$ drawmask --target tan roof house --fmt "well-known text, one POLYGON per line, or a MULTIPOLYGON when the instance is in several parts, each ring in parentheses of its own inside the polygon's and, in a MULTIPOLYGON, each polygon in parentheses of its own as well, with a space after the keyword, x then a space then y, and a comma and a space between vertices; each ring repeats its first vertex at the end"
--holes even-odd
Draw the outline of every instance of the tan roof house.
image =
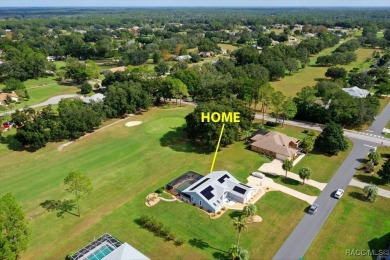
POLYGON ((13 92, 9 93, 0 92, 0 105, 7 105, 8 101, 7 103, 8 97, 10 97, 12 101, 18 102, 19 100, 19 98, 17 94, 16 93, 12 91, 13 92))
POLYGON ((262 134, 257 134, 250 139, 254 142, 251 145, 251 150, 282 160, 288 160, 295 159, 298 155, 300 151, 299 148, 300 140, 295 138, 290 137, 284 134, 272 131, 262 134))

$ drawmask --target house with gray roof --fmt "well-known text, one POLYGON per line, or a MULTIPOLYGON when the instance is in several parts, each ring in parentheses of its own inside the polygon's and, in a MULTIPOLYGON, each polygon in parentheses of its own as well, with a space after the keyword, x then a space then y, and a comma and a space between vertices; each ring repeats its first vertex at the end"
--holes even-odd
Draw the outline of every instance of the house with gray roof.
POLYGON ((350 95, 350 96, 360 98, 365 98, 370 92, 364 89, 362 89, 356 86, 348 88, 343 88, 341 89, 350 95))
POLYGON ((252 198, 257 193, 257 188, 254 188, 240 182, 227 171, 214 171, 203 177, 181 192, 181 198, 186 201, 196 204, 200 207, 204 208, 206 211, 216 213, 226 204, 231 201, 239 202, 244 204, 252 198))
POLYGON ((95 94, 89 97, 83 98, 82 101, 87 104, 91 103, 92 101, 97 102, 102 102, 105 97, 103 94, 99 93, 96 93, 98 94, 95 94))

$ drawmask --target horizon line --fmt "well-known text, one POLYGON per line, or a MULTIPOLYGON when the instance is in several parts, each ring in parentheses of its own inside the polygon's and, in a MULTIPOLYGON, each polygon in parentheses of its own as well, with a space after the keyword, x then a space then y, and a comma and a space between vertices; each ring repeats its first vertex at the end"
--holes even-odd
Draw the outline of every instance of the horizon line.
POLYGON ((340 6, 336 5, 328 6, 232 6, 218 6, 220 5, 212 6, 202 6, 188 5, 178 6, 180 5, 174 6, 136 6, 129 6, 125 5, 117 6, 49 6, 1 6, 0 4, 0 8, 66 8, 121 8, 125 7, 130 8, 159 8, 163 7, 170 8, 184 8, 182 7, 191 8, 211 8, 215 7, 222 8, 338 8, 342 7, 353 8, 374 8, 378 7, 390 9, 390 6, 386 5, 376 5, 370 6, 356 5, 354 6, 350 5, 340 6))

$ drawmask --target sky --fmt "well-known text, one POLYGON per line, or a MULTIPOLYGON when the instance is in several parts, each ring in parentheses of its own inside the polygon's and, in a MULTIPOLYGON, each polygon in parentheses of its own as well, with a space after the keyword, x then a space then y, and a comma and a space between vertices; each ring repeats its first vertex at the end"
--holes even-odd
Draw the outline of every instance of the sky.
POLYGON ((172 7, 177 6, 187 6, 202 7, 213 6, 230 7, 234 6, 269 7, 287 7, 318 6, 351 6, 355 7, 374 6, 379 6, 390 7, 390 0, 327 0, 323 1, 303 0, 240 0, 162 0, 115 0, 113 1, 105 0, 27 0, 0 0, 0 7, 72 7, 81 7, 79 6, 92 7, 106 6, 115 7, 121 6, 132 7, 153 7, 168 6, 172 7))

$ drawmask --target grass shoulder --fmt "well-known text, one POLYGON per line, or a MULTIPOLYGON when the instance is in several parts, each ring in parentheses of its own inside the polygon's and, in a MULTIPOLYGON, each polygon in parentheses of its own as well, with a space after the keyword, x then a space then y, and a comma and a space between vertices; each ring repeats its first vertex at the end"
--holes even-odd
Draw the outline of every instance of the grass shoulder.
MULTIPOLYGON (((337 204, 335 208, 330 216, 304 256, 305 259, 317 259, 319 255, 324 259, 356 259, 356 255, 348 255, 347 250, 374 250, 378 253, 381 250, 388 249, 388 243, 390 239, 390 222, 386 221, 390 213, 390 199, 379 196, 377 201, 372 203, 362 199, 363 193, 362 189, 355 187, 349 186, 346 190, 344 195, 337 204)), ((374 259, 368 255, 366 256, 360 256, 359 259, 374 259)))

